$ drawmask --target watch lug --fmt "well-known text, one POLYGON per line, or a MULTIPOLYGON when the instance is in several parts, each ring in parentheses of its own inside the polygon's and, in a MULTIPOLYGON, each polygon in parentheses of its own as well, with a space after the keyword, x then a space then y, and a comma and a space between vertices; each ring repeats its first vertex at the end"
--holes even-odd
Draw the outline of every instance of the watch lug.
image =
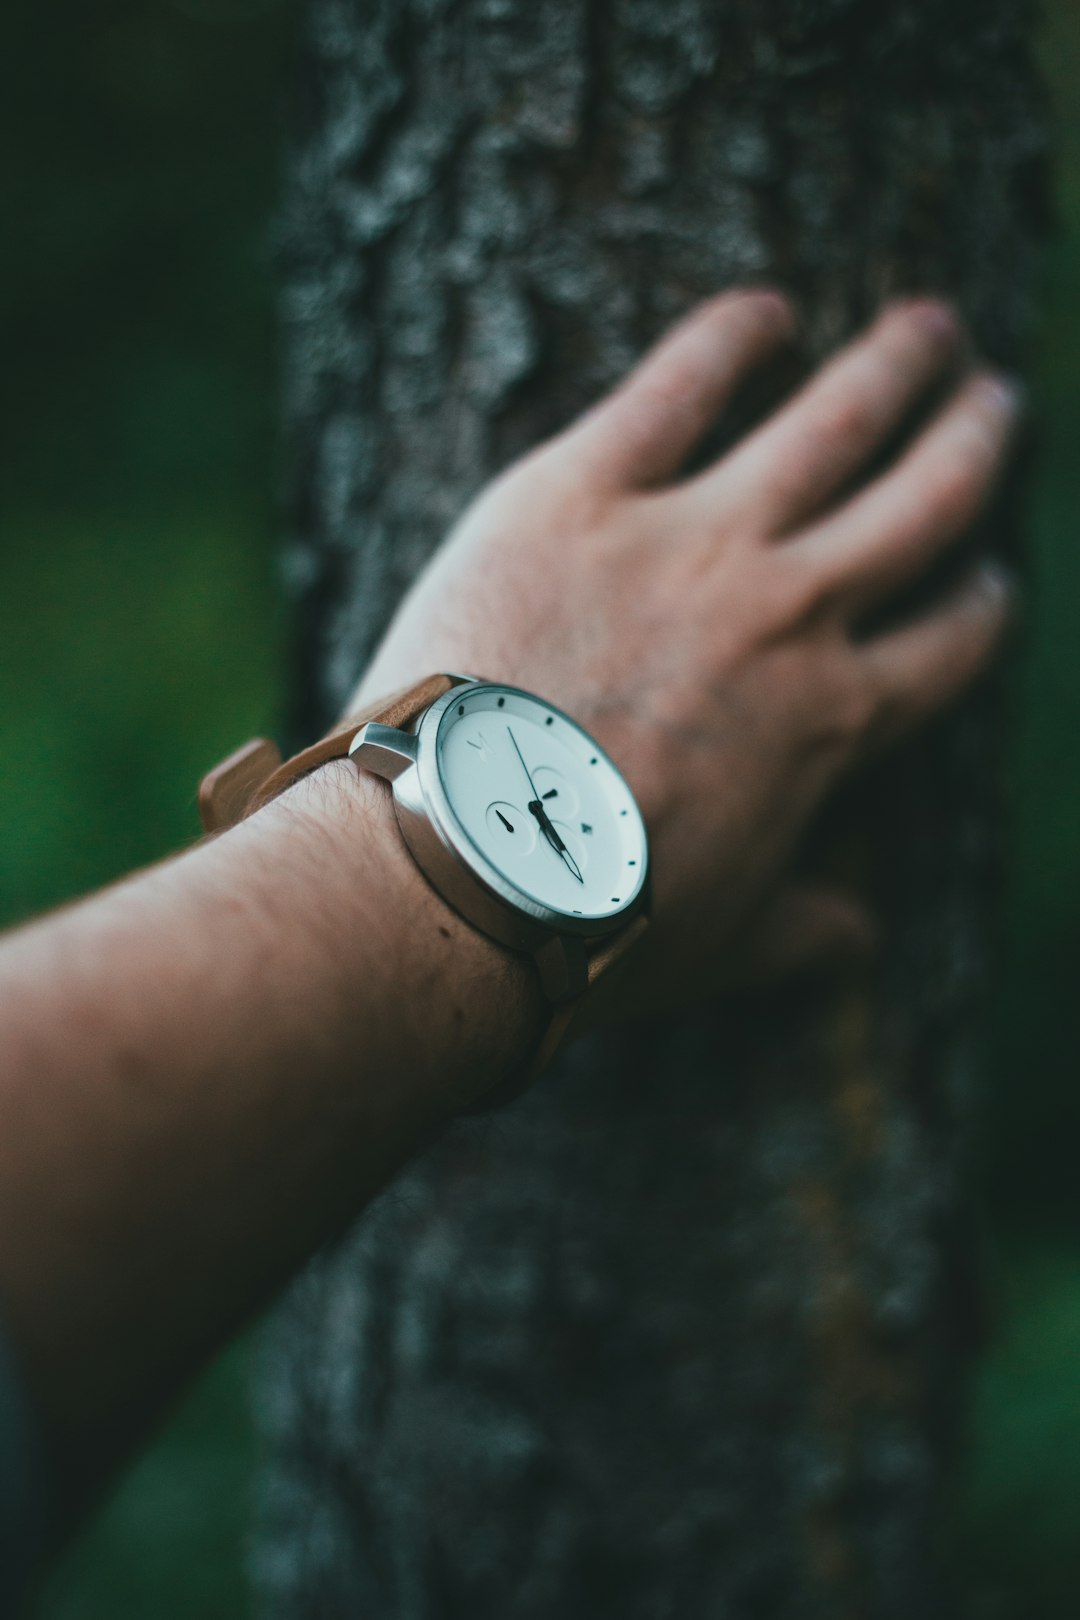
POLYGON ((359 729, 349 748, 349 755, 360 767, 380 776, 392 782, 416 762, 418 745, 416 735, 376 722, 368 722, 359 729))
POLYGON ((545 995, 554 1002, 572 999, 584 993, 588 986, 588 963, 584 941, 578 938, 557 935, 550 938, 535 950, 534 957, 545 995))

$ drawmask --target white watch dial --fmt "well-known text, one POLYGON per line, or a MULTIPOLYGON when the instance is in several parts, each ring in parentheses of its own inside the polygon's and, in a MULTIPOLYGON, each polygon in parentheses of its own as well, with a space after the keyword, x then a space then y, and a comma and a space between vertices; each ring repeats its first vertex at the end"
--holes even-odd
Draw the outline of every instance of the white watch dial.
POLYGON ((524 896, 568 917, 606 920, 625 910, 638 897, 645 879, 648 857, 645 827, 630 790, 614 764, 592 739, 568 717, 536 697, 508 688, 485 686, 467 691, 442 714, 437 740, 438 771, 449 806, 468 840, 498 873, 524 896))

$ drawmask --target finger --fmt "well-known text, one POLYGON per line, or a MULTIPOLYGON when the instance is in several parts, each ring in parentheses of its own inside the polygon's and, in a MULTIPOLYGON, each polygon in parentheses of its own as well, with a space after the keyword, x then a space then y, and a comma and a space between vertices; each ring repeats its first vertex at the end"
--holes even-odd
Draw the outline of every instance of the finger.
POLYGON ((864 467, 930 385, 955 361, 961 333, 956 319, 945 305, 929 299, 890 308, 864 335, 839 353, 784 407, 696 481, 695 494, 714 510, 719 501, 745 508, 762 534, 776 534, 818 511, 825 500, 864 467))
POLYGON ((733 987, 767 984, 812 971, 822 971, 872 958, 879 945, 879 932, 874 918, 862 900, 852 892, 837 885, 804 881, 788 884, 771 897, 739 940, 724 981, 733 987))
POLYGON ((645 488, 675 475, 748 374, 791 338, 795 319, 789 302, 774 290, 754 289, 725 293, 698 307, 660 341, 614 392, 587 413, 569 433, 606 479, 618 484, 645 488))
POLYGON ((1010 442, 1017 417, 1019 396, 1005 380, 984 372, 970 379, 894 468, 796 543, 829 583, 828 596, 838 598, 846 610, 856 616, 909 583, 969 529, 992 490, 1010 442))
POLYGON ((1015 592, 1010 576, 999 564, 988 561, 981 564, 936 607, 900 629, 894 629, 866 642, 859 651, 878 698, 877 716, 868 735, 871 749, 886 745, 959 697, 985 669, 1001 645, 1015 608, 1015 592))

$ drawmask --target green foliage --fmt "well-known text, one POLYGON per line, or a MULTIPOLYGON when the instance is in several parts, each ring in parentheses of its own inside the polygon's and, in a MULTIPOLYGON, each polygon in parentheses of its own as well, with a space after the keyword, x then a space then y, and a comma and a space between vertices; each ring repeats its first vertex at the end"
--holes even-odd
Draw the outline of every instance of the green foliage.
POLYGON ((1080 666, 1076 628, 1080 597, 1080 548, 1074 538, 1080 499, 1080 467, 1076 452, 1080 426, 1080 19, 1080 11, 1058 0, 1047 9, 1042 54, 1054 97, 1058 162, 1058 230, 1047 268, 1041 336, 1036 358, 1033 412, 1040 445, 1030 537, 1032 566, 1015 740, 1009 778, 1014 826, 1011 890, 1006 916, 1006 952, 993 1049, 998 1053, 987 1160, 994 1207, 1012 1220, 1064 1223, 1075 1232, 1080 1212, 1072 1163, 1080 1140, 1080 1095, 1075 1084, 1080 1059, 1080 1008, 1073 979, 1080 956, 1080 749, 1080 666))
POLYGON ((69 517, 30 513, 14 519, 0 559, 0 599, 8 605, 0 648, 0 752, 5 761, 0 848, 0 893, 8 918, 50 905, 159 855, 197 833, 193 789, 203 769, 247 736, 272 723, 278 683, 278 610, 268 562, 269 535, 238 497, 231 508, 218 509, 211 501, 166 510, 88 511, 77 529, 69 517))
POLYGON ((1075 1615, 1080 1566, 1076 1505, 1080 1495, 1080 1308, 1076 1243, 1046 1237, 1014 1244, 1001 1255, 993 1289, 997 1318, 993 1346, 977 1381, 972 1416, 972 1448, 962 1530, 966 1570, 965 1615, 970 1620, 1064 1620, 1075 1615))
POLYGON ((992 1028, 993 1082, 983 1146, 993 1331, 973 1391, 970 1454, 960 1501, 967 1620, 1073 1620, 1080 1574, 1076 1505, 1080 1491, 1080 1214, 1075 1165, 1080 1146, 1080 1004, 1075 983, 1080 956, 1080 662, 1076 626, 1080 598, 1080 548, 1074 539, 1080 494, 1080 185, 1080 13, 1064 0, 1051 0, 1044 18, 1044 61, 1053 94, 1057 128, 1059 231, 1048 266, 1033 408, 1042 445, 1030 534, 1033 565, 1009 784, 1013 815, 1012 876, 1005 917, 1005 956, 992 1028))
MULTIPOLYGON (((23 1, 6 21, 0 95, 17 138, 0 145, 0 190, 6 209, 0 292, 5 319, 5 382, 20 408, 5 431, 6 497, 0 541, 0 921, 11 921, 98 884, 195 836, 194 785, 202 769, 240 740, 272 725, 279 695, 283 640, 275 581, 273 316, 267 245, 277 179, 283 72, 293 18, 284 0, 71 0, 35 7, 23 1)), ((1080 1214, 1073 1165, 1080 1143, 1080 1002, 1072 980, 1080 957, 1080 667, 1074 621, 1080 599, 1080 550, 1073 538, 1080 484, 1080 17, 1067 0, 1051 0, 1046 54, 1060 120, 1062 230, 1050 262, 1035 404, 1045 441, 1032 530, 1036 568, 1011 774, 1015 859, 994 1040, 995 1078, 984 1155, 987 1217, 1000 1251, 993 1287, 999 1321, 974 1392, 972 1458, 963 1491, 961 1540, 970 1620, 1063 1620, 1074 1612, 1080 1565, 1073 1506, 1080 1491, 1080 1214)), ((242 1392, 248 1352, 240 1345, 212 1369, 49 1583, 42 1620, 242 1616, 241 1549, 253 1447, 242 1392)))
MULTIPOLYGON (((52 6, 17 5, 6 19, 0 97, 15 136, 0 144, 0 192, 6 209, 0 272, 6 394, 19 405, 5 426, 5 499, 0 540, 0 922, 15 921, 162 855, 197 835, 194 789, 201 772, 244 738, 274 725, 281 683, 282 627, 276 580, 274 337, 268 225, 277 186, 281 85, 292 16, 273 1, 60 0, 52 6)), ((251 1429, 244 1391, 248 1349, 238 1345, 209 1372, 52 1579, 40 1610, 46 1620, 239 1619, 245 1607, 241 1552, 252 1463, 251 1429)))
POLYGON ((246 1390, 249 1355, 243 1343, 221 1357, 169 1424, 165 1433, 132 1470, 93 1527, 71 1551, 51 1581, 39 1614, 46 1620, 242 1620, 249 1607, 241 1551, 247 1525, 253 1449, 246 1390))

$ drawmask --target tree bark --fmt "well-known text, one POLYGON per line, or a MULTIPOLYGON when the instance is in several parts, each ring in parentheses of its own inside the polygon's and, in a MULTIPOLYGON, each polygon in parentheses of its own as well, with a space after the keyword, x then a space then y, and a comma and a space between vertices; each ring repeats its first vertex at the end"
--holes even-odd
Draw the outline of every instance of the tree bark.
MULTIPOLYGON (((661 1021, 579 1047, 533 1093, 497 1117, 458 1124, 300 1281, 275 1322, 260 1392, 270 1448, 254 1562, 262 1608, 276 1618, 365 1615, 382 1620, 686 1620, 689 1616, 925 1617, 956 1612, 941 1529, 965 1372, 980 1326, 964 1152, 978 1080, 977 1029, 998 838, 993 781, 1000 706, 985 693, 861 785, 818 838, 867 884, 888 922, 888 949, 867 979, 661 1021)), ((932 288, 959 300, 985 353, 1011 369, 1021 362, 1044 214, 1042 102, 1020 0, 311 0, 283 234, 287 417, 295 478, 288 560, 299 628, 297 730, 312 735, 342 703, 402 591, 467 501, 493 473, 594 399, 688 303, 727 284, 764 279, 796 292, 806 319, 806 364, 844 338, 890 294, 932 288)), ((988 522, 984 542, 1014 550, 1012 501, 988 522)))

